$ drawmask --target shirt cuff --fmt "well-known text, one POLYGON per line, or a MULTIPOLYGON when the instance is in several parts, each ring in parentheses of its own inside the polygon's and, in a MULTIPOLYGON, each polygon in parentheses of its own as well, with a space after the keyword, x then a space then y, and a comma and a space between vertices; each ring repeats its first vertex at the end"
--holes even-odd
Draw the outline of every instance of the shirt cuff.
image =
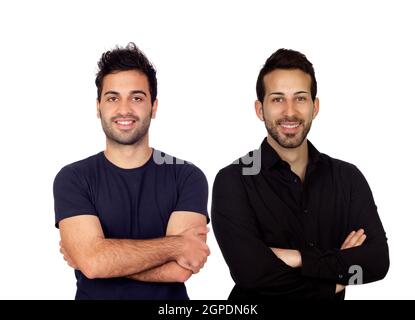
POLYGON ((319 251, 313 248, 305 248, 301 250, 300 250, 302 265, 301 269, 302 271, 302 275, 306 277, 317 277, 317 279, 320 275, 320 256, 319 251))
POLYGON ((310 247, 299 250, 301 255, 302 263, 301 273, 305 277, 309 277, 328 280, 334 282, 341 284, 347 284, 347 275, 340 271, 342 269, 337 263, 329 265, 327 258, 334 253, 322 252, 316 247, 310 247))

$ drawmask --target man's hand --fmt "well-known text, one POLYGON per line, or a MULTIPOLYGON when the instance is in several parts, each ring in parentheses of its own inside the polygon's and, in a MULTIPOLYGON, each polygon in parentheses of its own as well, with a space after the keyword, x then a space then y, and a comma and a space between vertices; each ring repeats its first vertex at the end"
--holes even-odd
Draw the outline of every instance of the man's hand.
POLYGON ((365 241, 366 237, 365 232, 364 234, 364 229, 360 229, 356 232, 357 231, 352 231, 348 236, 344 242, 341 247, 341 250, 348 249, 354 247, 360 246, 365 241))
POLYGON ((271 248, 271 249, 277 257, 283 261, 284 263, 293 268, 297 268, 302 266, 302 261, 300 252, 297 250, 287 249, 275 248, 271 248))
POLYGON ((179 235, 182 239, 182 243, 181 249, 176 256, 176 260, 179 265, 186 269, 190 270, 194 273, 198 273, 205 263, 210 252, 208 246, 204 241, 205 237, 209 230, 206 226, 200 226, 192 228, 186 230, 179 235))
POLYGON ((79 269, 78 268, 73 260, 71 259, 63 246, 62 241, 59 242, 60 248, 60 253, 63 255, 63 259, 67 262, 69 266, 75 269, 79 269))
MULTIPOLYGON (((355 247, 362 245, 365 240, 366 240, 366 236, 364 232, 364 229, 360 229, 356 232, 357 231, 352 231, 348 236, 341 246, 341 250, 343 250, 355 247)), ((336 284, 336 293, 337 293, 345 289, 345 286, 340 284, 336 284)))

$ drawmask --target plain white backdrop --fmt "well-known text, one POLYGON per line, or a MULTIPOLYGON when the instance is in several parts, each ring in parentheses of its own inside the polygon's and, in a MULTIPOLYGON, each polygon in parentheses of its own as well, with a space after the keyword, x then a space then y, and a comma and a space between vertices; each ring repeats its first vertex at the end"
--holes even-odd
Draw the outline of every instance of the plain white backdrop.
MULTIPOLYGON (((415 223, 414 184, 415 49, 413 42, 413 1, 169 1, 3 1, 0 5, 0 90, 1 96, 0 149, 0 299, 74 299, 75 279, 72 271, 64 262, 58 250, 59 235, 54 226, 52 182, 60 167, 103 150, 105 139, 95 113, 96 89, 94 83, 97 61, 105 50, 134 41, 157 67, 159 86, 159 109, 150 131, 151 146, 195 163, 204 171, 211 187, 217 171, 248 151, 258 147, 266 133, 263 123, 257 119, 254 110, 256 76, 267 57, 278 48, 290 48, 304 52, 315 67, 321 104, 320 112, 308 137, 320 151, 357 165, 369 181, 389 240, 391 267, 384 281, 347 289, 347 299, 413 299, 415 257, 413 253, 415 223)), ((191 278, 187 284, 191 299, 226 299, 233 284, 212 232, 208 241, 213 253, 201 273, 191 278)))

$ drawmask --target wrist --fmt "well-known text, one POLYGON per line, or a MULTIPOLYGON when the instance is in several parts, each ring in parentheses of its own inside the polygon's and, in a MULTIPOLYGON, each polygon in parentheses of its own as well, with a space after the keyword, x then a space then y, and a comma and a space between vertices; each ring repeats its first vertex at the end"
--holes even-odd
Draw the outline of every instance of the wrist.
POLYGON ((176 261, 183 255, 184 245, 184 237, 180 235, 170 235, 166 237, 170 239, 169 240, 171 244, 171 246, 169 254, 169 260, 172 261, 176 261))

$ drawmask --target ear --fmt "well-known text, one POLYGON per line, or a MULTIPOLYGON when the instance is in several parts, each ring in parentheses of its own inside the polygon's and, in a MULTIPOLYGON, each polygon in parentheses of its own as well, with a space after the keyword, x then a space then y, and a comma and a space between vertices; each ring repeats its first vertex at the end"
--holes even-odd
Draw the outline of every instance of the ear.
POLYGON ((255 109, 257 117, 262 121, 264 121, 263 110, 263 104, 258 100, 256 100, 255 103, 255 109))
POLYGON ((158 106, 158 99, 156 99, 153 104, 152 107, 152 119, 155 119, 156 117, 157 110, 158 106))
POLYGON ((316 117, 319 111, 319 98, 316 97, 314 101, 313 112, 313 120, 316 117))
POLYGON ((100 104, 100 102, 97 98, 96 102, 96 106, 97 118, 99 119, 101 118, 100 113, 100 108, 99 110, 100 104))

